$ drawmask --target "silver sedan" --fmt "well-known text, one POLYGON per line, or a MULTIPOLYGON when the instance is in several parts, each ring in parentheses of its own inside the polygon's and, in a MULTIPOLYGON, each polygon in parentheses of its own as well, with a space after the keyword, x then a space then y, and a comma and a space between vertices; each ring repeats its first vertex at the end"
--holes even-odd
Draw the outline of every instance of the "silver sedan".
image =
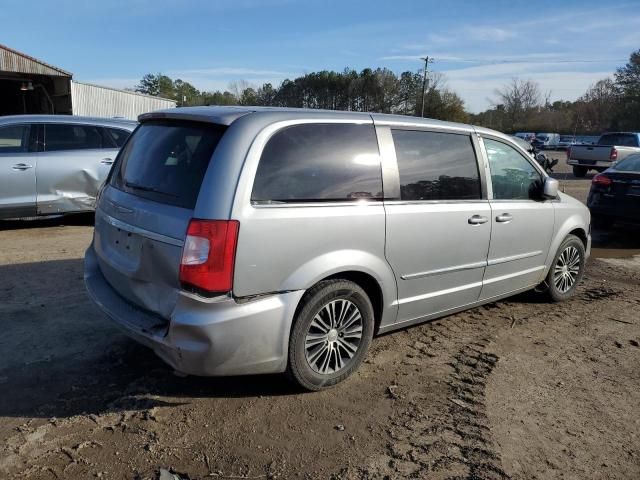
POLYGON ((0 219, 56 215, 94 210, 97 191, 107 177, 117 153, 138 123, 130 121, 56 115, 20 115, 0 117, 0 219))

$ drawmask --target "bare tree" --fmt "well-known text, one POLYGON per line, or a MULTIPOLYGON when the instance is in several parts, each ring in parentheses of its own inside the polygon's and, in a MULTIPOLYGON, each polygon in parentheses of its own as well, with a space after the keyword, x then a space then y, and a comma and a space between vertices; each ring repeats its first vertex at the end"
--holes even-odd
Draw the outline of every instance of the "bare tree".
POLYGON ((513 78, 510 83, 506 85, 501 89, 497 89, 495 92, 497 99, 492 102, 495 105, 503 105, 506 114, 510 124, 507 128, 514 129, 523 124, 527 114, 541 105, 541 92, 538 83, 532 80, 522 80, 517 78, 513 78))
POLYGON ((576 126, 591 131, 604 131, 611 127, 619 102, 619 93, 614 82, 611 78, 605 78, 590 86, 586 93, 576 101, 576 126))
POLYGON ((233 94, 239 103, 242 98, 244 91, 251 87, 250 83, 243 79, 238 80, 230 82, 228 86, 228 90, 233 94))

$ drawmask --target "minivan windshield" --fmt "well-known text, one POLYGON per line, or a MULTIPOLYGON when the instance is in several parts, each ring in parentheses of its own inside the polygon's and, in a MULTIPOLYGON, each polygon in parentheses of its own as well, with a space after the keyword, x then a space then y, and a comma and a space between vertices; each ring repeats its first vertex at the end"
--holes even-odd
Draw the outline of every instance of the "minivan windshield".
POLYGON ((140 197, 185 208, 194 209, 204 176, 214 151, 224 132, 225 127, 217 125, 196 122, 163 120, 145 122, 134 133, 122 150, 110 182, 111 186, 140 197))

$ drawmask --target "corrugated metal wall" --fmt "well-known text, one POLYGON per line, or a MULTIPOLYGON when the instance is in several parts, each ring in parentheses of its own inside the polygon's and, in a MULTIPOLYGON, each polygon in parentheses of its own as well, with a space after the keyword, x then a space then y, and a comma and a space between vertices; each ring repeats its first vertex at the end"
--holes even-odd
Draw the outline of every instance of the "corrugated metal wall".
POLYGON ((80 115, 102 117, 121 117, 133 120, 137 120, 138 115, 152 111, 176 107, 175 101, 104 87, 72 81, 71 85, 72 105, 73 115, 80 115))

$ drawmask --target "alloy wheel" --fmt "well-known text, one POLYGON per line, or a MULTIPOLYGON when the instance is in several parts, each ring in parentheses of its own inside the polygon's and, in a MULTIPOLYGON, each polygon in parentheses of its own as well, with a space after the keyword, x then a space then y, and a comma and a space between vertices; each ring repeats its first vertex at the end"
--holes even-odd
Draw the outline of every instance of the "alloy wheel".
POLYGON ((553 278, 554 284, 558 291, 564 294, 572 288, 576 282, 580 271, 581 256, 577 248, 573 246, 569 246, 561 253, 554 267, 554 273, 553 278))
POLYGON ((333 374, 343 369, 353 358, 358 350, 362 338, 363 328, 363 320, 361 312, 353 302, 345 299, 338 299, 330 302, 320 309, 311 322, 305 338, 305 357, 312 370, 320 374, 333 374))

